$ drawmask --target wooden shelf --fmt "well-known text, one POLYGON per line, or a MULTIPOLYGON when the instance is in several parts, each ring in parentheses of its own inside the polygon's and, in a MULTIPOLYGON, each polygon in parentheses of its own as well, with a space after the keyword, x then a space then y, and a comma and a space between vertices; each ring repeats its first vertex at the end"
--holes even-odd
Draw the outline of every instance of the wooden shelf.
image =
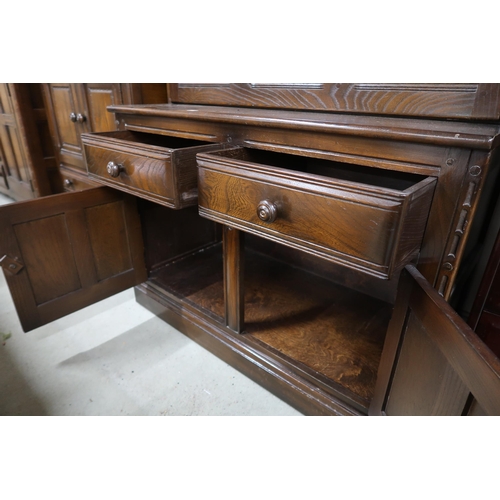
MULTIPOLYGON (((243 334, 235 335, 261 351, 320 383, 331 391, 359 407, 367 409, 372 397, 386 331, 392 308, 390 304, 349 289, 260 253, 245 249, 245 328, 243 334)), ((222 249, 220 243, 155 270, 148 280, 178 299, 193 306, 213 321, 224 324, 224 303, 222 249)))

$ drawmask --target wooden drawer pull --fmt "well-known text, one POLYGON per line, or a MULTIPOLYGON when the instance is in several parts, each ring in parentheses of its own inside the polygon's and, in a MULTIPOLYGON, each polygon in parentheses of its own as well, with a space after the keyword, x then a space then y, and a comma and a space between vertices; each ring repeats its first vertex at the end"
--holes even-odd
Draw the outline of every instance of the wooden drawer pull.
POLYGON ((120 164, 116 164, 112 161, 110 161, 107 165, 107 171, 110 176, 115 178, 119 176, 122 171, 124 171, 124 167, 120 164))
POLYGON ((260 202, 257 208, 257 214, 260 220, 270 223, 276 219, 277 215, 277 209, 276 205, 266 200, 260 202))

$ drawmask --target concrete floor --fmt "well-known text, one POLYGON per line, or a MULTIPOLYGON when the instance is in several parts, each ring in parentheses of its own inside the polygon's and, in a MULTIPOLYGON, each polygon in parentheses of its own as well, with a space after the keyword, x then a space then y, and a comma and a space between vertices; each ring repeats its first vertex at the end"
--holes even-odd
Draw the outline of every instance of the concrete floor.
MULTIPOLYGON (((300 416, 301 414, 232 368, 136 303, 132 288, 126 291, 28 333, 22 331, 3 273, 0 271, 0 415, 127 415, 186 416, 190 415, 249 416, 300 416)), ((11 203, 11 199, 0 194, 0 204, 11 203)))

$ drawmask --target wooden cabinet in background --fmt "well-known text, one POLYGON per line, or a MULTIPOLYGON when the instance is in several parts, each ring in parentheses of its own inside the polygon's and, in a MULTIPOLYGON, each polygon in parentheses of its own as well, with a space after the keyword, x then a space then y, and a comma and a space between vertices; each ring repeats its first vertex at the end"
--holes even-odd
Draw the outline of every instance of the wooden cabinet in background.
POLYGON ((47 127, 47 123, 40 84, 13 84, 1 83, 0 88, 0 191, 17 201, 50 194, 52 190, 49 182, 50 170, 54 166, 53 151, 47 127))
POLYGON ((47 105, 49 123, 60 171, 59 186, 58 191, 70 191, 89 188, 96 185, 86 178, 86 168, 83 157, 83 148, 81 138, 81 133, 94 132, 107 132, 114 131, 120 128, 114 114, 107 111, 107 107, 113 105, 158 103, 167 101, 166 84, 134 84, 112 83, 65 83, 59 84, 49 83, 44 85, 44 92, 47 105))

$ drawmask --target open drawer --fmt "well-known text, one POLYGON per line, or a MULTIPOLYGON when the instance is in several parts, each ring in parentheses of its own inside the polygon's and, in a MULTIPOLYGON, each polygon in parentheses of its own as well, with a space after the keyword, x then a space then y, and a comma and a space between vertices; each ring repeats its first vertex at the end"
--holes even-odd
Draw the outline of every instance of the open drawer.
POLYGON ((377 277, 388 279, 418 255, 436 183, 435 178, 293 155, 239 147, 228 149, 197 154, 199 177, 199 211, 202 216, 224 224, 280 242, 377 277))
POLYGON ((81 134, 89 177, 110 186, 162 204, 177 209, 197 204, 197 186, 196 153, 213 149, 221 149, 223 145, 182 138, 127 131, 81 134))

